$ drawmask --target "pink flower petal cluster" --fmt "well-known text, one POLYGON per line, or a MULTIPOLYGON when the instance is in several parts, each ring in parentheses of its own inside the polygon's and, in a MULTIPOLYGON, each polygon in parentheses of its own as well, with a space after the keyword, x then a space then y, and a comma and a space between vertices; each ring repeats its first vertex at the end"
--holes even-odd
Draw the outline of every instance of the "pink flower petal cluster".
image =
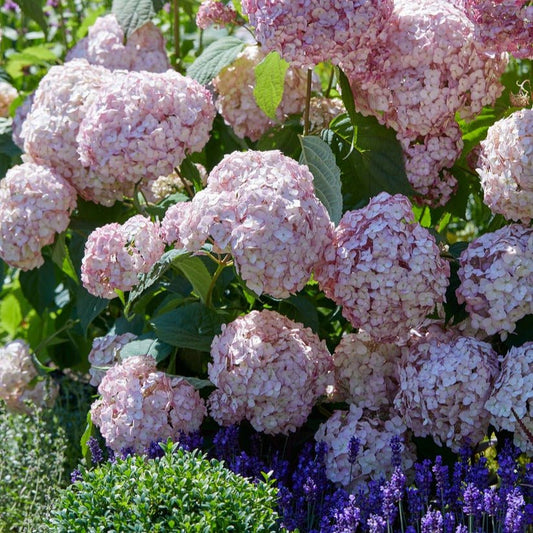
POLYGON ((477 171, 480 176, 485 202, 493 212, 501 214, 508 219, 528 224, 533 217, 533 109, 522 109, 494 123, 488 130, 486 139, 481 142, 481 151, 477 171))
POLYGON ((121 69, 139 71, 144 70, 154 72, 164 72, 170 68, 169 61, 166 52, 164 37, 160 30, 151 21, 138 28, 130 35, 126 44, 124 44, 125 37, 123 31, 114 15, 110 14, 99 18, 88 30, 88 36, 80 40, 67 54, 66 60, 85 59, 92 64, 99 65, 111 70, 121 69))
POLYGON ((533 230, 519 224, 510 224, 492 233, 485 234, 473 241, 461 254, 458 275, 461 283, 456 292, 458 303, 466 303, 466 310, 470 315, 473 328, 482 328, 489 336, 498 333, 504 338, 515 329, 516 322, 526 315, 533 313, 533 230))
POLYGON ((512 347, 501 363, 501 369, 490 396, 485 405, 491 416, 490 421, 498 430, 507 430, 514 433, 514 443, 530 456, 533 452, 533 445, 517 421, 511 409, 513 409, 525 426, 531 428, 531 421, 533 417, 533 342, 528 342, 519 347, 512 347))
POLYGON ((0 347, 0 399, 5 401, 7 408, 12 411, 27 412, 28 409, 24 402, 29 401, 38 407, 51 406, 58 394, 58 386, 49 379, 38 380, 38 374, 31 357, 29 345, 25 341, 18 339, 0 347))
POLYGON ((249 288, 259 295, 265 293, 277 298, 285 298, 303 288, 331 238, 332 224, 325 208, 314 193, 313 176, 307 168, 277 151, 249 151, 244 153, 235 152, 226 156, 209 174, 207 187, 195 195, 192 202, 177 204, 168 210, 162 224, 163 234, 167 242, 194 252, 199 250, 210 235, 216 251, 231 252, 237 270, 249 288))
POLYGON ((100 337, 93 338, 92 348, 88 356, 88 360, 91 366, 88 373, 91 375, 90 384, 96 387, 100 384, 108 369, 121 361, 120 356, 120 352, 123 347, 136 338, 136 335, 129 333, 125 333, 120 335, 110 334, 100 337))
POLYGON ((25 270, 30 270, 41 266, 44 262, 41 252, 43 247, 54 242, 56 234, 63 232, 69 225, 71 212, 76 208, 76 192, 70 184, 50 169, 33 163, 23 163, 8 170, 4 179, 0 180, 0 257, 11 266, 25 270))
POLYGON ((4 81, 0 81, 0 117, 9 117, 9 108, 12 102, 18 97, 18 93, 16 89, 9 83, 4 81))
POLYGON ((214 338, 211 348, 212 363, 208 365, 208 377, 217 387, 208 400, 210 414, 219 424, 227 426, 247 419, 256 430, 271 434, 288 434, 303 425, 317 400, 333 382, 333 362, 325 344, 312 330, 281 315, 274 311, 264 310, 251 312, 222 327, 222 333, 214 338))
POLYGON ((282 122, 288 115, 302 112, 305 106, 307 80, 305 71, 289 67, 285 77, 283 97, 276 111, 276 122, 268 117, 257 105, 254 95, 254 89, 256 82, 254 69, 265 57, 266 53, 257 46, 247 46, 234 62, 221 71, 213 81, 214 88, 218 95, 216 101, 217 110, 223 117, 226 123, 232 127, 236 135, 242 138, 247 137, 254 141, 258 140, 266 131, 277 123, 282 122))
POLYGON ((142 180, 149 181, 171 173, 189 153, 201 150, 208 140, 215 112, 210 93, 196 81, 171 70, 163 73, 129 72, 120 76, 102 90, 87 108, 77 136, 79 160, 83 166, 90 167, 91 180, 84 189, 85 196, 108 205, 122 198, 122 194, 132 194, 135 184, 142 180))
POLYGON ((358 332, 345 335, 341 340, 334 352, 333 357, 335 368, 335 387, 339 398, 359 407, 373 411, 391 405, 398 390, 398 377, 397 364, 401 354, 401 350, 396 344, 375 342, 364 330, 358 332))
POLYGON ((237 13, 231 5, 227 5, 220 1, 216 0, 204 0, 199 7, 196 16, 196 23, 199 28, 204 30, 213 25, 220 27, 223 27, 232 24, 237 24, 237 13))
POLYGON ((508 52, 519 58, 528 58, 533 59, 533 5, 527 0, 462 0, 468 17, 475 25, 476 37, 481 40, 488 50, 495 53, 508 52))
POLYGON ((329 127, 331 121, 339 115, 346 112, 343 102, 340 98, 312 97, 310 101, 310 109, 309 113, 310 131, 320 133, 321 130, 329 127))
POLYGON ((370 479, 377 479, 392 472, 391 459, 391 448, 390 444, 392 437, 400 437, 404 442, 402 454, 402 465, 406 470, 412 467, 416 459, 414 447, 410 442, 406 426, 398 415, 391 411, 388 416, 382 419, 374 415, 366 415, 361 407, 351 404, 348 411, 336 410, 328 420, 320 425, 315 435, 315 441, 324 442, 329 446, 325 461, 327 478, 351 491, 370 479), (354 465, 349 462, 349 443, 353 436, 359 439, 360 447, 354 465))
POLYGON ((380 193, 363 209, 346 212, 334 232, 333 242, 325 249, 325 260, 315 268, 315 278, 326 295, 343 308, 343 315, 357 328, 363 328, 375 341, 390 342, 406 336, 411 328, 418 327, 434 309, 436 305, 445 301, 445 294, 448 283, 449 263, 441 257, 433 236, 415 221, 409 200, 401 195, 391 196, 387 193, 380 193))
POLYGON ((140 274, 147 273, 153 265, 163 254, 165 246, 160 234, 160 228, 158 223, 154 223, 142 215, 135 215, 123 224, 111 223, 96 229, 90 234, 85 245, 85 251, 81 267, 81 275, 82 283, 89 293, 102 298, 112 299, 117 295, 115 290, 128 291, 138 284, 140 274))
POLYGON ((117 453, 126 448, 140 454, 154 441, 178 440, 180 433, 190 433, 198 430, 206 414, 205 404, 198 391, 183 378, 171 376, 157 370, 155 361, 151 356, 143 355, 127 358, 121 363, 110 368, 97 389, 101 396, 91 407, 91 417, 94 424, 98 427, 108 446, 117 453))
POLYGON ((489 413, 485 408, 485 404, 491 392, 493 383, 498 371, 498 358, 490 344, 473 338, 460 336, 453 330, 447 331, 432 329, 426 334, 414 339, 405 349, 399 368, 400 390, 394 401, 397 411, 401 413, 405 423, 415 436, 423 437, 430 436, 440 445, 445 445, 456 451, 468 440, 472 443, 478 443, 484 436, 489 424, 489 413))
POLYGON ((275 50, 286 60, 298 66, 311 67, 321 62, 329 60, 336 64, 342 61, 349 62, 355 68, 362 68, 393 9, 393 0, 364 0, 355 2, 351 0, 242 0, 242 6, 255 30, 255 36, 267 52, 275 50))

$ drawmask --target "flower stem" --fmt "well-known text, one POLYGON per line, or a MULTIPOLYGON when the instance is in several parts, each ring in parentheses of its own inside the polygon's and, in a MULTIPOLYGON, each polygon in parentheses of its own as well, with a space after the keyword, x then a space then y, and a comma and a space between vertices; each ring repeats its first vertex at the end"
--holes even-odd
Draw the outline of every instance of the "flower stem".
POLYGON ((207 307, 212 307, 212 297, 213 291, 217 281, 225 267, 232 264, 231 256, 227 255, 221 260, 217 261, 218 265, 216 270, 211 281, 206 297, 205 303, 207 307))
POLYGON ((304 126, 303 135, 305 136, 309 134, 310 124, 310 119, 309 121, 310 113, 311 87, 312 85, 312 70, 310 67, 307 72, 307 82, 306 99, 304 113, 304 126))

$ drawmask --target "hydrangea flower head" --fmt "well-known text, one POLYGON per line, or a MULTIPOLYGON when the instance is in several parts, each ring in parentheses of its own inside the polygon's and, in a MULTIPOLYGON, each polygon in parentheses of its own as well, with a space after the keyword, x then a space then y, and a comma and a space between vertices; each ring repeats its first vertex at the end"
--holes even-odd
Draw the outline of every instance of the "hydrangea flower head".
POLYGON ((9 108, 12 102, 17 98, 18 94, 17 90, 9 83, 4 81, 0 81, 0 117, 9 117, 9 108))
POLYGON ((205 404, 198 392, 183 378, 171 376, 157 370, 155 361, 151 356, 143 355, 128 358, 109 369, 98 388, 101 398, 91 406, 91 417, 94 424, 98 427, 108 446, 116 453, 124 449, 130 449, 139 454, 149 447, 152 441, 166 441, 169 437, 176 442, 181 433, 191 433, 198 430, 206 414, 205 404))
POLYGON ((335 230, 332 244, 326 249, 325 260, 315 269, 315 278, 326 295, 338 304, 343 306, 343 315, 357 328, 363 328, 373 339, 384 342, 391 342, 408 334, 409 329, 419 326, 436 305, 444 301, 449 273, 449 263, 441 258, 434 239, 427 230, 414 221, 411 205, 408 199, 401 195, 391 196, 387 193, 380 193, 363 209, 346 212, 335 230))
POLYGON ((199 28, 204 30, 213 25, 221 27, 237 23, 237 13, 233 7, 218 0, 204 0, 199 7, 196 16, 196 23, 199 28))
POLYGON ((485 406, 498 370, 498 358, 490 344, 473 338, 460 336, 453 330, 446 331, 430 328, 429 332, 413 340, 406 348, 399 368, 400 390, 394 401, 395 408, 402 413, 404 421, 414 435, 420 437, 431 436, 437 444, 447 446, 456 451, 467 441, 477 443, 484 437, 489 421, 489 414, 485 406))
POLYGON ((67 181, 48 168, 29 162, 10 168, 0 183, 0 257, 11 266, 25 270, 30 270, 41 266, 44 262, 41 251, 43 247, 54 242, 55 236, 65 230, 69 225, 71 213, 76 206, 76 191, 67 181))
POLYGON ((138 283, 140 274, 147 273, 164 252, 164 243, 161 237, 159 224, 153 222, 141 215, 135 215, 123 224, 111 223, 96 229, 90 234, 86 243, 84 256, 82 260, 81 277, 84 287, 92 294, 99 297, 111 299, 116 296, 115 289, 126 291, 130 290, 138 283))
POLYGON ((222 327, 222 332, 214 338, 211 348, 212 363, 208 365, 208 377, 217 387, 208 400, 211 415, 220 425, 229 426, 246 418, 256 430, 271 434, 288 434, 303 425, 317 400, 333 382, 333 362, 325 344, 308 328, 285 317, 274 311, 265 310, 251 312, 222 327))
POLYGON ((486 139, 481 142, 482 149, 480 155, 478 172, 484 193, 484 200, 493 212, 501 214, 508 219, 528 224, 533 217, 533 109, 522 109, 513 113, 509 116, 494 123, 488 130, 486 139))
POLYGON ((476 239, 461 254, 458 275, 461 283, 456 292, 458 303, 466 303, 466 310, 470 315, 473 328, 482 328, 489 336, 498 333, 503 337, 515 330, 517 320, 533 312, 533 230, 519 224, 507 225, 492 233, 487 233, 476 239))

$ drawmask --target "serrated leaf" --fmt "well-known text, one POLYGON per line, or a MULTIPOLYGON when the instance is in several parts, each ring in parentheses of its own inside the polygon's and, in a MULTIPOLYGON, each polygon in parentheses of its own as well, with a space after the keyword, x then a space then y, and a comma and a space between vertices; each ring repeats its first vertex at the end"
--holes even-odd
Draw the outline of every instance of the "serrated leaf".
POLYGON ((279 53, 274 51, 268 54, 254 69, 255 79, 255 86, 253 92, 255 100, 260 109, 270 118, 276 120, 276 111, 282 99, 284 90, 285 78, 289 63, 280 57, 279 53))
POLYGON ((121 359, 125 359, 129 357, 140 355, 148 355, 154 358, 157 364, 167 358, 174 348, 168 344, 161 341, 152 334, 147 334, 138 337, 122 347, 120 350, 120 355, 121 359))
POLYGON ((321 138, 314 136, 307 136, 299 138, 302 145, 302 152, 300 158, 300 163, 307 165, 314 178, 314 182, 315 194, 325 206, 334 224, 338 224, 342 216, 342 210, 343 204, 341 188, 340 170, 336 163, 335 157, 330 147, 321 138))
POLYGON ((151 20, 160 11, 163 6, 163 0, 113 0, 112 7, 112 11, 124 32, 127 39, 135 30, 151 20))
POLYGON ((245 43, 236 37, 228 36, 217 40, 207 47, 199 57, 187 68, 187 75, 204 85, 208 83, 225 67, 232 63, 245 46, 245 43))
POLYGON ((14 0, 19 6, 24 14, 36 22, 42 30, 46 33, 47 31, 47 22, 44 14, 41 0, 14 0))

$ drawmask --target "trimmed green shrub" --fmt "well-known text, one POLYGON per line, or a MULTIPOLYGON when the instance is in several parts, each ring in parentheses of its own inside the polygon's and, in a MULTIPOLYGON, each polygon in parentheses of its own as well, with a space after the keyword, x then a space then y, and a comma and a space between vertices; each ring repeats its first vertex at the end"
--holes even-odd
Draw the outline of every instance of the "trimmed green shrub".
POLYGON ((255 484, 225 468, 223 463, 216 460, 209 460, 198 451, 187 452, 170 443, 164 446, 165 454, 162 458, 150 459, 139 456, 129 456, 125 459, 104 463, 93 469, 81 469, 81 479, 62 492, 53 512, 49 532, 82 532, 86 533, 115 531, 126 532, 257 532, 278 531, 278 515, 275 509, 277 492, 266 474, 265 481, 255 484))

